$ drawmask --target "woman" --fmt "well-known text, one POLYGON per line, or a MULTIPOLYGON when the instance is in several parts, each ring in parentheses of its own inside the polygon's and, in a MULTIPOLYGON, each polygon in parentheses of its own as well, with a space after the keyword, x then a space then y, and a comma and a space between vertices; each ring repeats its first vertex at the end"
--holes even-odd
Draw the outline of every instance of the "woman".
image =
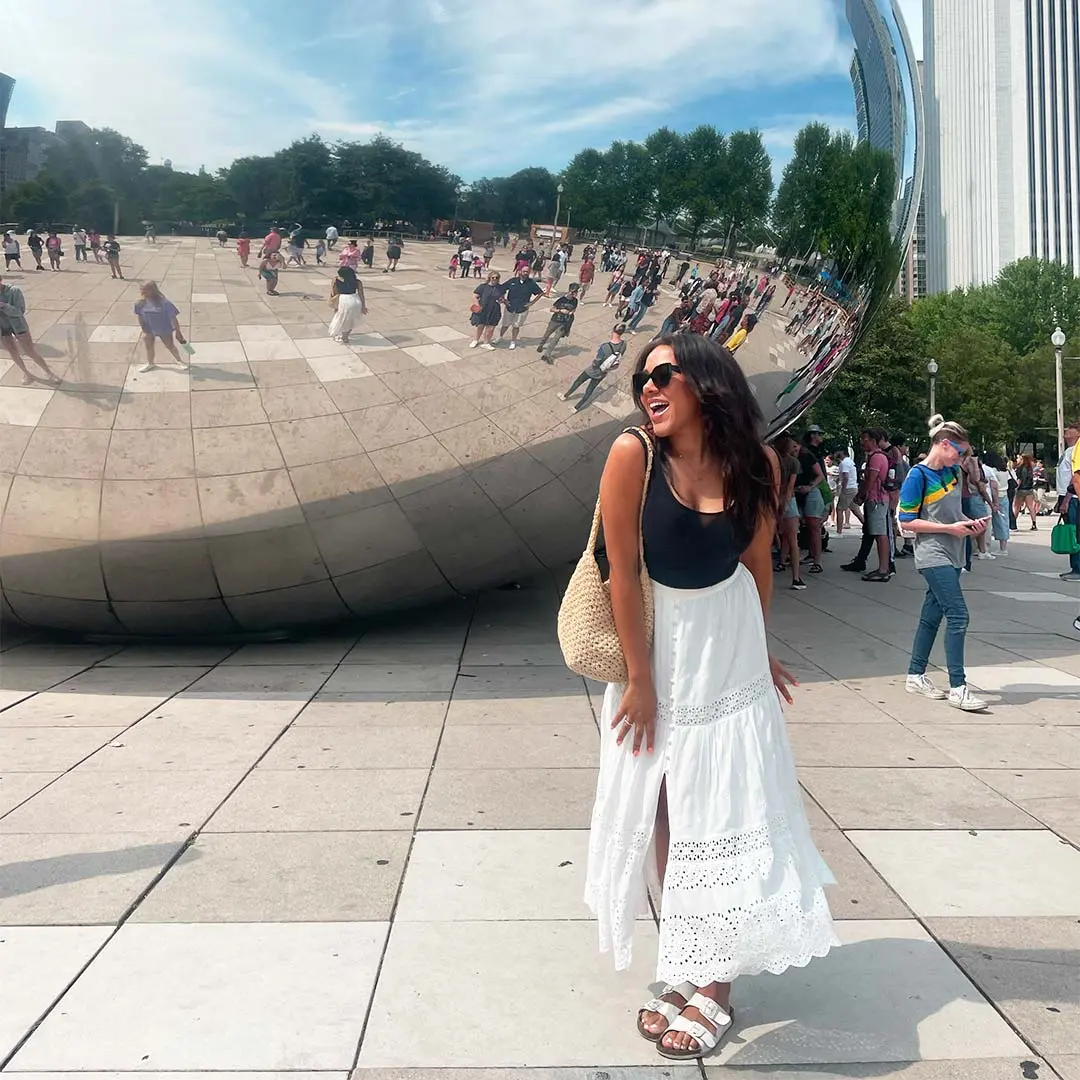
POLYGON ((498 271, 490 271, 485 282, 474 289, 475 300, 470 320, 472 326, 476 328, 475 338, 470 344, 470 349, 481 345, 489 351, 495 348, 492 342, 493 334, 501 319, 502 313, 500 275, 498 271))
POLYGON ((346 243, 339 256, 339 266, 344 267, 348 267, 354 271, 358 268, 362 254, 355 238, 349 238, 346 243))
POLYGON ((55 231, 50 231, 46 237, 45 245, 51 268, 55 273, 61 270, 60 262, 63 255, 62 242, 55 231))
POLYGON ((96 263, 102 263, 106 261, 102 251, 102 246, 101 235, 96 229, 92 229, 88 235, 88 242, 96 263))
POLYGON ((275 263, 277 256, 275 252, 267 252, 264 247, 258 267, 258 272, 265 285, 266 296, 279 296, 277 289, 279 278, 279 273, 275 263))
POLYGON ((968 433, 962 426, 936 415, 930 419, 931 448, 922 463, 913 466, 901 488, 898 517, 906 533, 915 536, 915 567, 922 575, 928 587, 912 647, 906 691, 935 700, 943 700, 963 711, 983 711, 988 705, 973 694, 967 686, 964 662, 965 636, 969 618, 960 583, 960 571, 964 562, 966 541, 985 532, 986 522, 969 519, 963 511, 961 465, 970 448, 968 433), (926 674, 930 654, 943 616, 946 621, 945 651, 950 683, 949 694, 938 688, 926 674))
POLYGON ((636 335, 639 327, 645 315, 657 300, 659 291, 651 289, 645 289, 643 293, 641 301, 636 310, 627 323, 631 335, 636 335))
POLYGON ((991 525, 993 539, 998 542, 998 556, 1008 556, 1009 524, 1008 487, 1009 475, 1005 467, 1005 460, 996 451, 988 451, 983 453, 983 466, 991 492, 993 501, 991 506, 992 518, 991 525))
POLYGON ((61 380, 50 368, 35 346, 26 317, 26 304, 24 295, 18 287, 7 284, 0 276, 0 343, 21 372, 23 385, 32 385, 36 380, 52 385, 59 385, 61 380), (24 356, 33 362, 45 372, 45 377, 32 375, 26 365, 24 356))
POLYGON ((36 262, 35 271, 43 271, 42 259, 42 255, 44 248, 44 240, 35 229, 31 229, 27 236, 27 245, 31 252, 36 262))
POLYGON ((179 311, 175 305, 163 295, 155 281, 146 281, 140 288, 141 299, 134 304, 134 311, 139 321, 147 356, 147 362, 140 368, 141 373, 155 370, 155 343, 158 338, 179 365, 186 366, 186 361, 181 357, 175 342, 186 345, 186 340, 180 328, 178 320, 179 311))
POLYGON ((1036 521, 1038 510, 1038 501, 1034 488, 1034 463, 1031 454, 1025 454, 1020 457, 1016 470, 1017 484, 1014 507, 1014 512, 1018 520, 1024 508, 1028 510, 1031 523, 1030 530, 1037 531, 1036 521))
POLYGON ((662 885, 658 978, 671 984, 638 1012, 637 1031, 668 1058, 698 1058, 710 1052, 731 1029, 730 984, 735 977, 803 965, 838 944, 823 889, 834 880, 811 841, 777 696, 794 679, 767 654, 764 618, 772 591, 771 549, 777 504, 777 465, 760 441, 761 414, 743 372, 728 352, 699 336, 679 335, 650 343, 637 360, 633 393, 656 439, 656 458, 641 508, 646 457, 640 435, 624 432, 612 446, 599 488, 613 611, 629 674, 627 685, 609 685, 604 699, 600 772, 591 828, 586 900, 599 919, 602 950, 614 948, 616 968, 629 967, 635 920, 649 911, 647 881, 655 871, 662 885), (639 514, 643 510, 641 530, 655 613, 653 646, 646 643, 639 571, 639 514))
POLYGON ((736 352, 756 326, 758 321, 757 316, 751 313, 746 313, 743 317, 738 328, 727 340, 724 347, 733 353, 736 352))
POLYGON ((623 285, 623 271, 617 270, 613 273, 607 288, 603 307, 611 307, 613 304, 623 285))
POLYGON ((9 271, 13 263, 21 272, 21 265, 20 246, 14 235, 10 231, 3 234, 3 252, 5 264, 4 269, 9 271))
POLYGON ((368 311, 362 285, 358 279, 355 271, 351 266, 342 265, 339 269, 333 283, 331 291, 331 304, 337 308, 329 326, 329 336, 348 346, 351 333, 357 319, 362 315, 367 315, 368 311))
POLYGON ((239 236, 236 248, 241 267, 247 268, 250 256, 251 246, 251 240, 246 232, 242 231, 239 236))
POLYGON ((547 262, 543 272, 544 292, 544 296, 550 296, 553 288, 556 288, 563 272, 563 265, 561 261, 554 252, 551 257, 547 262))
POLYGON ((777 530, 779 541, 779 560, 774 566, 774 572, 781 572, 789 566, 792 576, 791 589, 797 591, 805 590, 807 586, 800 577, 800 556, 798 544, 798 535, 801 516, 795 496, 795 486, 800 467, 798 458, 799 444, 790 436, 782 435, 773 442, 773 448, 779 458, 780 470, 780 491, 777 530))

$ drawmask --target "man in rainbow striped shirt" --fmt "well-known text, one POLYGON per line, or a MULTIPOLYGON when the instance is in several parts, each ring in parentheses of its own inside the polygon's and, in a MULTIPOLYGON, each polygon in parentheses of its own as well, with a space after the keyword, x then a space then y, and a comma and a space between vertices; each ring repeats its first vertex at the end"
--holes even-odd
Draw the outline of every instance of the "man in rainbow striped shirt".
MULTIPOLYGON (((1058 497, 1057 512, 1063 516, 1068 523, 1080 530, 1080 474, 1080 432, 1080 419, 1066 427, 1064 432, 1066 448, 1057 467, 1056 486, 1058 497)), ((1064 581, 1080 581, 1080 554, 1072 554, 1070 558, 1070 570, 1058 576, 1064 581)))

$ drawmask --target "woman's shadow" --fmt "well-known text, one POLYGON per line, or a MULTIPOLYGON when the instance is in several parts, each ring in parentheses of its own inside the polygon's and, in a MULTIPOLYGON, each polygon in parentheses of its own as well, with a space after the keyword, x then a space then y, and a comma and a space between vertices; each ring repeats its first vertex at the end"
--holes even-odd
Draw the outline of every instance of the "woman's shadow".
MULTIPOLYGON (((785 1068, 798 1067, 798 1074, 812 1077, 815 1072, 855 1077, 900 1076, 912 1062, 991 1058, 1016 1059, 1022 1069, 1032 1053, 953 959, 914 922, 878 923, 885 936, 854 940, 801 968, 790 968, 780 977, 767 975, 739 978, 734 989, 735 1027, 728 1041, 707 1064, 756 1068, 754 1075, 766 1076, 773 1069, 786 1080, 785 1068)), ((1011 962, 1053 964, 1061 973, 1078 972, 1080 950, 1021 950, 965 943, 954 947, 959 955, 991 957, 999 972, 1011 962)), ((1051 1012, 1060 1011, 1063 1030, 1072 1022, 1080 999, 1080 977, 1063 976, 1054 988, 1059 996, 1048 1004, 1051 1012)), ((861 923, 854 933, 875 932, 873 923, 861 923)), ((1030 1061, 1030 1075, 1038 1076, 1039 1062, 1030 1061)), ((1010 998, 1019 995, 1010 985, 1010 998)))

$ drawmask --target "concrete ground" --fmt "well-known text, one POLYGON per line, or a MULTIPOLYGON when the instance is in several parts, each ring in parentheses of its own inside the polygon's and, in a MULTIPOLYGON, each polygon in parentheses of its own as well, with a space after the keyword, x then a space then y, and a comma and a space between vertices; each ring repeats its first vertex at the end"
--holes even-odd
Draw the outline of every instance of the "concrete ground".
POLYGON ((634 1031, 634 1013, 648 995, 657 936, 652 921, 642 920, 634 970, 618 976, 597 952, 597 930, 580 899, 596 761, 598 690, 563 668, 553 629, 559 583, 550 577, 360 631, 282 644, 161 646, 72 644, 9 630, 3 638, 0 710, 0 1059, 5 1077, 239 1074, 258 1079, 397 1080, 616 1080, 734 1076, 775 1080, 896 1077, 912 1080, 1078 1080, 1080 1064, 1080 637, 1070 628, 1080 602, 1042 533, 1017 533, 1010 558, 979 564, 963 584, 971 605, 970 678, 993 702, 987 714, 969 715, 903 693, 903 673, 922 590, 909 563, 889 585, 870 585, 839 571, 856 539, 835 540, 823 574, 804 594, 778 589, 771 624, 775 652, 802 682, 787 716, 814 834, 839 883, 828 896, 845 946, 805 968, 737 982, 738 1029, 708 1069, 668 1067, 634 1031))

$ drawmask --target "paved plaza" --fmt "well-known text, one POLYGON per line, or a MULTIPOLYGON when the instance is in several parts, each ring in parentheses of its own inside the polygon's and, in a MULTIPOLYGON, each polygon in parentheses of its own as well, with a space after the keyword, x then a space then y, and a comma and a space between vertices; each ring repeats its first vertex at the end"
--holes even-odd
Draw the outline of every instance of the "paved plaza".
MULTIPOLYGON (((581 899, 601 692, 563 668, 553 629, 560 581, 548 575, 371 628, 286 643, 174 646, 73 644, 8 628, 3 638, 0 726, 0 1052, 5 1076, 246 1073, 263 1077, 407 1080, 698 1078, 698 1068, 663 1066, 632 1024, 652 977, 657 929, 643 919, 633 971, 616 976, 581 899)), ((837 570, 856 540, 842 538, 807 593, 777 592, 772 621, 773 647, 803 683, 787 717, 816 840, 839 881, 829 897, 845 946, 805 968, 736 983, 737 1030, 706 1074, 761 1078, 903 1077, 907 1080, 1078 1080, 1080 1066, 1080 641, 1071 629, 1080 592, 1059 582, 1043 534, 1020 533, 1009 558, 979 565, 964 582, 971 602, 970 677, 993 703, 988 714, 964 714, 904 693, 901 682, 921 590, 909 565, 888 585, 869 585, 837 570)))
MULTIPOLYGON (((336 616, 378 605, 405 583, 425 609, 294 641, 179 645, 78 643, 4 623, 0 649, 0 1070, 29 1080, 241 1073, 259 1080, 477 1080, 693 1080, 702 1069, 665 1065, 633 1028, 653 975, 657 929, 642 919, 634 970, 616 975, 581 899, 601 691, 564 669, 553 629, 563 571, 547 572, 498 531, 512 528, 550 565, 580 549, 609 435, 629 412, 628 363, 580 416, 556 399, 612 323, 595 290, 552 368, 527 349, 468 350, 470 284, 445 279, 448 245, 409 245, 397 275, 363 274, 372 315, 348 350, 326 339, 330 269, 288 270, 271 306, 228 247, 164 237, 158 247, 125 241, 126 283, 93 264, 22 277, 35 333, 65 386, 22 388, 17 369, 0 372, 0 497, 4 497, 4 586, 14 608, 103 631, 151 628, 151 606, 169 602, 176 632, 272 628, 283 600, 336 616), (140 373, 132 305, 139 278, 161 280, 196 348, 192 369, 140 373), (417 537, 405 572, 355 563, 379 549, 356 536, 376 514, 372 537, 417 537), (215 484, 239 427, 249 482, 215 484), (450 590, 510 577, 522 585, 455 601, 450 590), (81 534, 94 493, 102 497, 101 533, 81 534), (475 529, 446 529, 448 497, 459 522, 474 514, 475 529), (173 573, 152 560, 168 544, 173 573), (364 444, 342 459, 341 438, 364 444), (134 500, 148 486, 168 499, 134 500)), ((970 601, 969 680, 993 702, 988 714, 965 714, 903 693, 903 676, 923 589, 909 563, 885 586, 839 572, 858 539, 834 540, 824 576, 796 595, 779 583, 771 625, 774 650, 803 683, 786 715, 815 838, 838 880, 829 897, 845 946, 805 968, 736 983, 736 1031, 704 1073, 774 1080, 898 1077, 913 1080, 1080 1080, 1080 638, 1073 630, 1080 590, 1059 581, 1047 534, 1018 533, 1009 558, 979 564, 963 582, 970 601)), ((798 363, 772 312, 739 356, 765 387, 798 363)), ((534 312, 523 336, 532 347, 547 317, 534 312)), ((666 296, 645 330, 671 310, 666 296)))

